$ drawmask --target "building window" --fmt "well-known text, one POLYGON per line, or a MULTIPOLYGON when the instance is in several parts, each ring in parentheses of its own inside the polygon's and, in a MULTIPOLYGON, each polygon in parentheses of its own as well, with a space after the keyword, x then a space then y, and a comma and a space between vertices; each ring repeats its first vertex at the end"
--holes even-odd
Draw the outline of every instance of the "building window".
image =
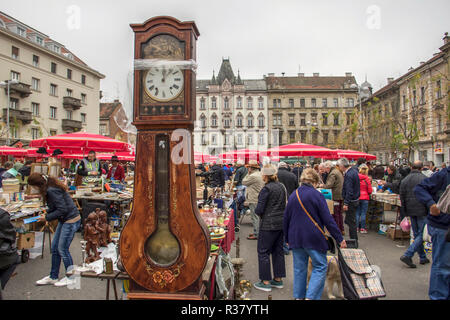
POLYGON ((436 85, 436 95, 437 99, 440 99, 442 97, 441 84, 441 80, 437 80, 436 85))
POLYGON ((57 115, 57 108, 52 106, 50 108, 50 118, 52 119, 56 119, 57 115))
POLYGON ((323 132, 323 143, 328 144, 329 136, 328 132, 323 132))
POLYGON ((261 96, 258 100, 258 109, 264 109, 264 100, 261 96))
POLYGON ((289 114, 289 126, 294 126, 295 124, 294 118, 294 114, 289 114))
POLYGON ((86 94, 83 94, 82 92, 81 97, 81 102, 84 104, 88 103, 87 102, 86 98, 86 94))
POLYGON ((300 100, 300 106, 301 108, 305 108, 305 100, 306 99, 302 98, 300 100))
POLYGON ((253 98, 249 97, 247 100, 247 107, 249 110, 253 109, 253 98))
POLYGON ((205 104, 205 100, 206 99, 202 98, 200 100, 200 110, 204 110, 206 109, 205 104))
POLYGON ((252 128, 254 125, 254 118, 252 114, 249 114, 247 120, 248 128, 252 128))
POLYGON ((57 130, 50 130, 50 136, 58 135, 57 134, 57 130))
POLYGON ((32 90, 39 91, 40 87, 40 80, 36 78, 32 78, 31 86, 32 90))
POLYGON ((421 122, 421 130, 423 135, 426 135, 426 122, 425 117, 422 117, 421 122))
POLYGON ((21 27, 17 27, 17 32, 20 36, 25 37, 26 37, 26 31, 25 29, 21 27))
POLYGON ((337 142, 339 135, 339 130, 335 130, 333 131, 334 135, 334 142, 337 142))
POLYGON ((14 59, 18 59, 19 57, 19 48, 12 46, 12 53, 11 57, 14 59))
POLYGON ((265 126, 265 120, 264 115, 260 114, 258 117, 258 125, 261 129, 262 128, 265 126))
POLYGON ((243 143, 243 138, 242 134, 238 134, 237 137, 237 145, 242 145, 243 143))
POLYGON ((302 143, 306 142, 306 131, 300 131, 300 142, 304 142, 302 143))
POLYGON ((313 144, 317 144, 318 142, 318 132, 313 132, 312 135, 312 142, 313 144))
POLYGON ((438 133, 442 132, 442 119, 441 115, 437 115, 436 122, 436 132, 438 133))
POLYGON ((67 69, 67 77, 68 79, 72 79, 72 70, 71 69, 67 69))
POLYGON ((312 113, 311 115, 311 119, 312 125, 316 126, 317 124, 317 113, 312 113))
POLYGON ((242 127, 243 125, 243 118, 242 114, 238 114, 236 120, 236 126, 238 127, 242 127))
POLYGON ((211 144, 213 145, 217 145, 217 136, 216 134, 212 134, 211 137, 211 144))
POLYGON ((346 114, 346 124, 347 126, 351 124, 351 114, 346 114))
POLYGON ((217 107, 217 101, 215 97, 212 97, 211 102, 211 107, 212 109, 216 109, 217 107))
POLYGON ((105 135, 103 136, 107 135, 107 131, 106 124, 100 124, 100 135, 105 135))
POLYGON ((229 109, 229 101, 228 97, 225 97, 224 102, 224 109, 229 109))
POLYGON ((339 114, 334 114, 334 126, 338 126, 339 124, 339 114))
POLYGON ((12 138, 17 139, 19 138, 18 129, 16 126, 10 126, 10 134, 12 138))
POLYGON ((39 67, 39 56, 33 55, 33 58, 32 63, 34 67, 39 67))
POLYGON ((237 109, 241 109, 242 107, 242 98, 241 97, 237 97, 237 109))
POLYGON ((10 98, 10 103, 9 108, 12 109, 18 109, 19 105, 19 100, 15 98, 10 98))
POLYGON ((52 96, 56 96, 57 94, 57 85, 53 84, 50 84, 50 95, 52 96))
POLYGON ((416 90, 413 90, 413 105, 414 107, 417 106, 417 101, 416 90))
POLYGON ((258 143, 259 145, 263 145, 265 142, 264 134, 259 134, 258 137, 258 143))
POLYGON ((404 95, 402 95, 402 110, 405 111, 406 109, 406 96, 404 95))
POLYGON ((425 104, 425 88, 423 87, 421 87, 421 91, 420 104, 425 104))
POLYGON ((81 75, 81 82, 84 86, 86 83, 86 76, 85 75, 81 75))
POLYGON ((211 127, 217 127, 217 115, 215 114, 213 114, 211 118, 211 127))
POLYGON ((230 143, 230 136, 229 134, 225 134, 224 137, 224 145, 229 145, 230 143))
POLYGON ((60 53, 60 47, 56 45, 53 46, 53 51, 57 53, 60 53))
POLYGON ((295 131, 289 131, 289 137, 290 143, 294 143, 295 141, 295 131))
POLYGON ((72 110, 66 110, 66 119, 71 120, 72 120, 73 113, 72 110))
POLYGON ((323 124, 324 126, 328 125, 328 115, 327 113, 323 113, 322 116, 323 124))
POLYGON ((294 108, 294 99, 289 99, 289 106, 290 108, 294 108))
POLYGON ((39 104, 37 103, 32 103, 31 107, 33 116, 39 116, 39 104))
POLYGON ((253 134, 248 134, 248 138, 247 136, 248 140, 248 145, 253 145, 253 134))
POLYGON ((201 128, 206 128, 206 117, 203 113, 200 118, 200 124, 201 128))
POLYGON ((73 91, 71 89, 67 89, 67 95, 68 97, 72 97, 73 91))
POLYGON ((273 115, 273 125, 276 126, 281 126, 282 124, 282 115, 278 114, 277 115, 273 115))
POLYGON ((231 123, 231 119, 227 117, 225 118, 224 119, 224 127, 226 128, 230 128, 231 123))
POLYGON ((86 113, 81 113, 81 122, 84 124, 86 124, 86 113))
POLYGON ((338 108, 339 106, 338 98, 334 98, 333 100, 334 108, 338 108))
POLYGON ((43 46, 43 38, 42 38, 38 36, 36 36, 36 43, 37 43, 42 46, 43 46))
POLYGON ((37 128, 31 128, 32 138, 33 140, 36 139, 40 138, 39 131, 37 128))
POLYGON ((13 71, 11 71, 11 80, 21 81, 20 80, 20 73, 13 71))
POLYGON ((306 126, 306 115, 305 113, 301 113, 300 116, 300 126, 306 126))
POLYGON ((201 143, 202 145, 206 145, 206 136, 207 135, 203 134, 201 136, 201 143))
POLYGON ((281 108, 281 99, 273 99, 273 108, 281 108))
POLYGON ((51 72, 55 74, 56 74, 57 70, 57 64, 52 62, 51 65, 51 72))
POLYGON ((353 107, 354 107, 354 99, 352 98, 347 98, 346 103, 346 107, 350 108, 353 107))
POLYGON ((327 107, 327 98, 323 98, 322 101, 322 107, 325 108, 327 107))
POLYGON ((311 100, 311 107, 314 108, 316 107, 316 100, 317 99, 313 98, 311 100))

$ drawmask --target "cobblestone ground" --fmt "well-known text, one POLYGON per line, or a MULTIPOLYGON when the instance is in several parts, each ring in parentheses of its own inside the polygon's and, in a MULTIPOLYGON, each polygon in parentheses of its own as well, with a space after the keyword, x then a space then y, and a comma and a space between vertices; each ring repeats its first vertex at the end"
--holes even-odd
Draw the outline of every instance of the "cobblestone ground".
MULTIPOLYGON (((414 299, 419 300, 428 299, 427 292, 431 265, 419 265, 417 256, 413 259, 417 265, 416 269, 408 269, 399 259, 407 247, 401 247, 402 241, 395 242, 380 234, 370 230, 368 234, 359 235, 360 239, 360 248, 364 249, 371 263, 380 266, 382 273, 382 278, 387 294, 386 299, 394 299, 407 300, 414 299)), ((58 288, 53 286, 36 286, 35 281, 49 274, 51 258, 47 247, 43 259, 39 258, 29 260, 26 264, 20 264, 16 270, 17 275, 12 278, 3 292, 4 299, 9 300, 13 299, 24 300, 48 299, 75 300, 105 299, 106 287, 106 281, 82 278, 79 289, 58 288)), ((243 279, 249 280, 253 283, 258 281, 258 275, 256 241, 245 239, 252 230, 250 217, 245 217, 241 226, 240 232, 235 235, 240 237, 240 256, 246 260, 243 270, 243 279)), ((273 299, 292 299, 292 283, 293 277, 292 254, 286 257, 287 276, 284 289, 275 289, 270 293, 273 299)), ((71 247, 71 251, 76 264, 81 263, 81 251, 80 246, 81 234, 77 233, 71 247)), ((250 295, 250 299, 268 299, 268 293, 253 289, 250 295)), ((235 244, 230 254, 233 259, 236 255, 235 244)), ((392 215, 387 214, 387 219, 392 219, 392 215)), ((122 282, 117 281, 119 290, 122 282)), ((431 253, 427 257, 431 260, 431 253)), ((111 292, 111 299, 115 298, 111 292)), ((404 245, 409 245, 405 240, 404 245)), ((60 270, 63 272, 63 265, 60 270)))

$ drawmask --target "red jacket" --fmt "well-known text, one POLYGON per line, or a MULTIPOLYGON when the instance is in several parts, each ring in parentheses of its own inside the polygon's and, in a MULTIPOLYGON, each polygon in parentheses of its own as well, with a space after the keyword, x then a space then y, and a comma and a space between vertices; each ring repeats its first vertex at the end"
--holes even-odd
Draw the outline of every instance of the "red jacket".
MULTIPOLYGON (((124 168, 120 165, 118 165, 115 171, 113 179, 121 181, 125 179, 125 173, 124 168)), ((113 167, 112 166, 109 170, 107 177, 107 179, 110 179, 111 177, 113 167)))
POLYGON ((360 196, 359 200, 370 200, 370 194, 372 193, 372 189, 371 182, 368 176, 360 174, 358 174, 360 181, 360 196))

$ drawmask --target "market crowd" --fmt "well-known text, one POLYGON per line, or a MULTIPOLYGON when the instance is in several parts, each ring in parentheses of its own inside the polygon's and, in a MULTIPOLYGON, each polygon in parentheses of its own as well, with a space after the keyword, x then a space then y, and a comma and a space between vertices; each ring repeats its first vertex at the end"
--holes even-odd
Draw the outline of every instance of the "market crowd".
POLYGON ((254 284, 255 289, 271 292, 273 288, 283 288, 283 280, 286 276, 285 265, 285 255, 292 253, 294 266, 293 299, 320 300, 324 289, 328 266, 327 259, 328 244, 324 228, 342 249, 348 246, 358 248, 358 233, 367 233, 366 216, 371 195, 373 191, 399 194, 401 201, 400 220, 408 216, 414 237, 413 242, 399 259, 410 268, 417 268, 413 261, 414 254, 418 255, 420 265, 431 263, 426 256, 423 244, 423 234, 426 227, 432 243, 432 264, 429 282, 429 298, 433 300, 450 299, 450 215, 437 207, 438 201, 450 183, 450 169, 444 165, 439 169, 430 161, 399 165, 383 165, 379 162, 371 163, 362 158, 355 163, 350 163, 347 159, 343 158, 334 163, 329 161, 314 164, 302 163, 288 164, 282 161, 276 167, 270 163, 263 165, 252 159, 247 164, 242 160, 232 163, 223 163, 220 159, 208 165, 201 164, 197 166, 198 171, 208 172, 210 187, 230 191, 236 190, 236 199, 239 216, 249 211, 253 226, 253 231, 246 239, 257 241, 259 282, 254 284), (325 197, 321 190, 332 190, 333 215, 331 214, 325 197), (344 240, 345 233, 344 224, 348 227, 348 241, 344 240), (308 276, 308 260, 312 263, 312 270, 308 276))

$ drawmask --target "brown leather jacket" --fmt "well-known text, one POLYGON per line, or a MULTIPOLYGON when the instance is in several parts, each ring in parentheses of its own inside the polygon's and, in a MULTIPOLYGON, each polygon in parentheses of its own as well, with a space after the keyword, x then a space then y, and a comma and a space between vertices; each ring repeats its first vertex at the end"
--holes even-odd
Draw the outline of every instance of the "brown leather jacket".
POLYGON ((344 181, 344 177, 338 168, 334 167, 330 172, 327 178, 327 183, 326 181, 325 188, 327 189, 331 189, 332 191, 332 199, 336 201, 341 200, 343 200, 342 193, 343 185, 344 181))

